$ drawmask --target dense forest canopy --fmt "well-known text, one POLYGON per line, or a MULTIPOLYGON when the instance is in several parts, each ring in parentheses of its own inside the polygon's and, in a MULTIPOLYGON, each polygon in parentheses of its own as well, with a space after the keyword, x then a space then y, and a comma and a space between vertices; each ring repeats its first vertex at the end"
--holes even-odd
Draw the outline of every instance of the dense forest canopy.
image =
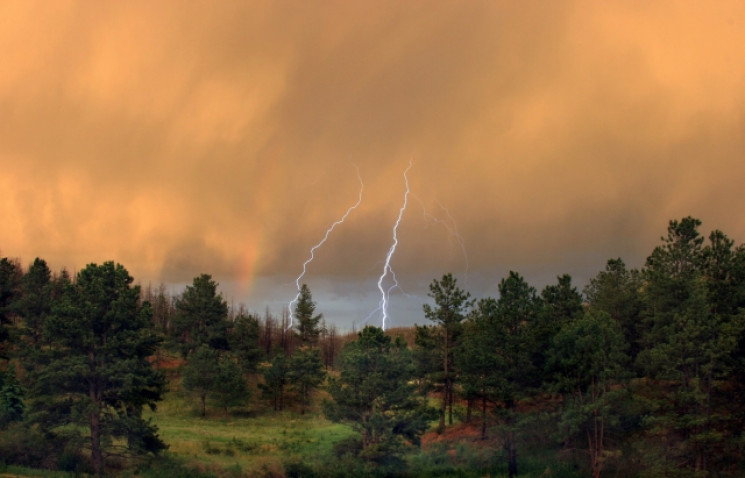
POLYGON ((287 313, 260 316, 228 305, 210 274, 201 274, 178 296, 169 296, 164 287, 141 289, 123 266, 113 262, 89 265, 73 276, 65 271, 53 272, 40 257, 24 268, 18 259, 0 258, 0 428, 8 439, 0 440, 0 455, 5 462, 43 468, 86 471, 100 475, 162 453, 168 444, 159 437, 157 425, 143 413, 158 406, 169 384, 192 397, 198 415, 206 418, 211 408, 228 417, 235 410, 263 402, 265 413, 322 413, 329 420, 348 425, 355 435, 334 447, 333 456, 361 474, 417 473, 406 457, 415 452, 425 431, 443 432, 461 422, 477 424, 480 437, 501 445, 493 452, 508 476, 518 476, 523 458, 536 443, 532 429, 548 430, 540 443, 558 461, 571 461, 582 476, 742 476, 745 470, 745 248, 718 230, 702 236, 698 218, 671 219, 666 232, 640 269, 629 269, 621 258, 612 258, 581 292, 565 274, 539 291, 515 270, 498 281, 498 297, 472 297, 450 273, 431 281, 429 303, 423 304, 420 326, 391 333, 372 326, 346 336, 324 320, 307 284, 301 288, 290 326, 287 313), (160 365, 169 361, 177 363, 177 374, 166 375, 160 365))

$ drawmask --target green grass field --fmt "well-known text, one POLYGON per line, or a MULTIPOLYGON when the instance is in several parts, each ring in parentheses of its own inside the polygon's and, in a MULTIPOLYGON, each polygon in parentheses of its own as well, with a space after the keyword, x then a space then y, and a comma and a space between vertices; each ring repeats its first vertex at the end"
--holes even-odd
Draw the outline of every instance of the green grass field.
POLYGON ((227 417, 224 410, 209 409, 206 417, 201 417, 196 409, 194 400, 179 391, 172 391, 159 405, 157 411, 148 415, 158 427, 160 436, 169 446, 168 455, 188 466, 220 474, 224 471, 233 474, 239 470, 247 476, 282 470, 282 462, 327 455, 331 452, 333 444, 352 435, 352 430, 347 426, 333 423, 324 419, 319 413, 312 411, 304 415, 291 411, 275 412, 264 409, 262 403, 251 403, 248 407, 232 409, 227 417))
MULTIPOLYGON (((320 460, 333 461, 332 449, 334 444, 355 434, 350 427, 333 423, 325 419, 316 409, 302 416, 295 411, 274 412, 259 401, 253 401, 247 407, 232 410, 228 417, 223 410, 208 408, 207 418, 199 416, 195 400, 179 391, 171 391, 150 416, 159 429, 160 436, 170 446, 166 456, 188 469, 198 470, 211 475, 233 477, 254 476, 283 477, 286 463, 299 463, 318 464, 320 460)), ((433 433, 422 451, 415 451, 407 457, 408 467, 425 472, 422 476, 500 477, 506 475, 497 464, 500 447, 496 442, 481 441, 474 437, 479 433, 475 428, 468 434, 466 426, 436 439, 433 433), (488 467, 492 473, 483 474, 488 467)), ((521 477, 553 476, 558 477, 577 476, 564 467, 551 464, 551 459, 523 457, 521 477)), ((415 472, 406 476, 420 476, 415 472)))
MULTIPOLYGON (((360 470, 350 470, 356 463, 340 463, 333 453, 334 444, 355 435, 349 426, 333 423, 325 419, 317 407, 324 397, 322 390, 314 400, 316 406, 303 416, 292 408, 278 413, 255 396, 245 406, 231 409, 227 415, 224 410, 208 406, 206 418, 199 415, 197 399, 183 392, 175 380, 171 380, 172 389, 158 405, 157 411, 145 414, 158 428, 160 436, 169 449, 160 457, 133 467, 131 463, 126 469, 114 474, 124 478, 157 478, 254 477, 281 478, 287 476, 326 476, 330 469, 339 476, 360 476, 360 470)), ((423 441, 422 449, 412 448, 399 468, 403 477, 435 476, 484 477, 498 478, 506 475, 499 441, 493 437, 488 440, 480 440, 477 425, 461 423, 449 428, 441 435, 435 434, 436 420, 423 441)), ((541 450, 523 450, 520 461, 522 477, 580 477, 564 464, 552 463, 551 454, 542 455, 541 450)), ((69 477, 81 475, 10 467, 0 468, 0 478, 24 476, 49 477, 69 477)))

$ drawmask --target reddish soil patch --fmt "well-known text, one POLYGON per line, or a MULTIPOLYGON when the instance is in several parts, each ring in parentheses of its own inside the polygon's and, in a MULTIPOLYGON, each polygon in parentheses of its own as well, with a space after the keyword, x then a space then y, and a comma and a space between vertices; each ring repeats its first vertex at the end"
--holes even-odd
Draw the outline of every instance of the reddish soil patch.
POLYGON ((447 427, 441 434, 434 431, 429 432, 423 435, 421 441, 423 449, 427 449, 430 445, 441 443, 447 443, 451 444, 459 442, 468 442, 474 444, 484 444, 485 447, 489 442, 489 440, 482 440, 481 435, 480 424, 475 421, 471 423, 462 423, 447 427))
POLYGON ((150 360, 156 368, 169 370, 177 368, 183 364, 183 360, 179 358, 169 357, 159 357, 157 358, 151 357, 150 360))

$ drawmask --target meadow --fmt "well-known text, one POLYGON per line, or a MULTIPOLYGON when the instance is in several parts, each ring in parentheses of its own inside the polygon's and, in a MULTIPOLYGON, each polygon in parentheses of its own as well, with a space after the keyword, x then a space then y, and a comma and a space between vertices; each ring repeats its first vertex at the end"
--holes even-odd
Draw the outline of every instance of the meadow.
MULTIPOLYGON (((320 391, 314 398, 314 408, 302 415, 294 409, 276 412, 254 396, 247 406, 232 408, 227 416, 224 410, 209 407, 207 417, 201 417, 195 399, 179 389, 169 392, 154 413, 149 414, 169 448, 162 458, 148 463, 135 472, 126 472, 128 476, 160 477, 181 475, 191 477, 215 476, 220 477, 351 476, 372 475, 376 472, 362 463, 339 457, 334 446, 355 435, 350 426, 334 423, 324 418, 318 405, 326 394, 320 391)), ((507 477, 507 471, 500 441, 493 433, 485 440, 480 439, 478 425, 458 423, 439 435, 435 430, 438 423, 433 422, 430 431, 423 437, 421 447, 412 447, 397 471, 388 470, 379 476, 423 477, 507 477)), ((541 425, 533 427, 533 436, 524 438, 536 445, 525 449, 521 459, 520 477, 557 477, 572 478, 581 476, 569 462, 557 462, 553 450, 543 449, 541 425)))
POLYGON ((162 438, 169 446, 167 454, 188 467, 220 474, 256 476, 282 476, 284 463, 300 461, 309 457, 330 456, 334 444, 351 436, 354 432, 347 426, 333 423, 326 420, 316 412, 301 415, 292 411, 276 412, 262 409, 263 405, 256 400, 248 407, 229 410, 227 417, 223 410, 209 409, 206 417, 200 417, 193 400, 179 390, 169 393, 151 417, 158 427, 162 438))
MULTIPOLYGON (((230 409, 228 415, 221 409, 210 407, 206 417, 201 417, 196 400, 179 388, 176 381, 170 381, 175 386, 158 405, 157 411, 146 414, 158 427, 160 436, 168 445, 168 450, 158 457, 144 460, 138 465, 112 473, 125 478, 206 478, 281 477, 375 476, 377 472, 361 463, 338 457, 334 446, 355 435, 349 426, 334 423, 324 418, 318 405, 325 395, 322 391, 315 397, 313 410, 302 415, 294 409, 276 412, 254 396, 246 406, 230 409)), ((377 476, 424 477, 507 477, 507 472, 500 442, 495 436, 481 441, 476 424, 458 423, 439 435, 435 431, 437 423, 433 422, 430 431, 423 437, 421 447, 412 447, 396 471, 387 470, 377 476)), ((520 476, 530 478, 575 478, 580 476, 569 463, 558 463, 552 451, 538 446, 525 449, 521 457, 520 476)), ((30 477, 49 478, 69 478, 86 474, 49 471, 12 466, 0 468, 0 478, 30 477)), ((525 437, 538 444, 541 427, 534 427, 535 438, 525 437)))

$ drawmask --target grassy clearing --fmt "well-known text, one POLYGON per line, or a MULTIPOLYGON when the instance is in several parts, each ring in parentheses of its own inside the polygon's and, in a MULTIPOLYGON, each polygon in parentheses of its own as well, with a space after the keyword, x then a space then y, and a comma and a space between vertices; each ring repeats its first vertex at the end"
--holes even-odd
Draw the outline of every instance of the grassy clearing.
MULTIPOLYGON (((305 471, 324 476, 334 444, 354 435, 350 427, 325 420, 317 410, 302 416, 294 411, 276 412, 265 409, 265 405, 257 401, 244 408, 232 410, 228 417, 223 410, 209 409, 207 417, 200 417, 195 401, 178 389, 169 393, 151 418, 158 427, 162 438, 169 446, 166 460, 188 469, 200 470, 207 475, 185 475, 233 477, 253 476, 282 477, 287 470, 284 465, 298 463, 308 467, 305 471)), ((479 440, 478 426, 459 423, 440 436, 431 431, 424 438, 422 448, 406 457, 408 472, 401 472, 403 477, 423 476, 498 477, 507 475, 501 444, 494 436, 489 440, 479 440)), ((524 453, 519 462, 522 477, 578 477, 577 472, 567 463, 556 463, 552 455, 542 456, 541 450, 522 449, 524 453)), ((172 472, 156 474, 152 476, 174 476, 172 472)), ((462 419, 463 410, 457 410, 456 417, 462 419)), ((432 424, 432 431, 437 427, 436 419, 432 424)))
POLYGON ((27 477, 50 478, 71 478, 76 476, 72 473, 33 469, 24 467, 14 466, 11 465, 0 469, 0 478, 16 478, 27 477))
POLYGON ((196 411, 191 400, 179 391, 169 393, 156 412, 151 414, 152 421, 158 426, 160 436, 169 446, 169 455, 186 465, 217 472, 223 470, 231 474, 244 474, 248 476, 269 470, 282 470, 281 463, 288 460, 329 455, 334 444, 352 435, 351 429, 346 426, 332 423, 324 419, 317 413, 302 415, 292 412, 252 412, 253 408, 232 410, 228 417, 223 411, 212 409, 204 419, 196 411))

